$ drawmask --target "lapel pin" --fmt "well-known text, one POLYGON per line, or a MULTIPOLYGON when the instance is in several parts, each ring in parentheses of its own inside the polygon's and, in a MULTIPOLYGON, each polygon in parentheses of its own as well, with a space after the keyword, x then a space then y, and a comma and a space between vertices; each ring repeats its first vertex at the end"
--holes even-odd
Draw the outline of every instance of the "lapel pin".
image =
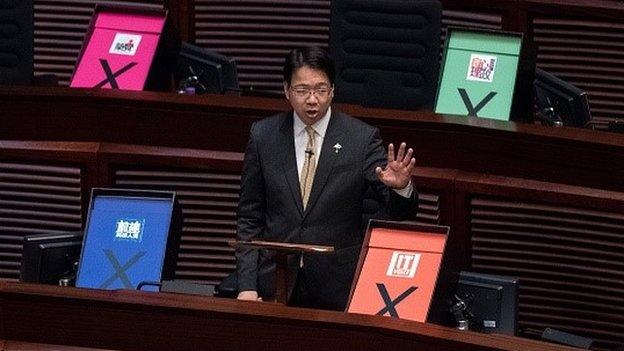
POLYGON ((336 154, 339 153, 339 152, 342 148, 342 146, 338 143, 336 143, 333 147, 335 151, 336 154))

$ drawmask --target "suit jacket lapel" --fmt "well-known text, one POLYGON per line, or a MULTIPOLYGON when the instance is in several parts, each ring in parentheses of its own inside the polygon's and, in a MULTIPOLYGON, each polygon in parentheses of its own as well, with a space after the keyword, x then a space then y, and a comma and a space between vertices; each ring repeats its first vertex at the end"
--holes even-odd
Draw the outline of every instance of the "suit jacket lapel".
POLYGON ((303 215, 302 197, 299 184, 299 180, 295 153, 293 127, 293 114, 292 111, 287 114, 280 129, 278 144, 282 148, 280 148, 283 172, 290 190, 294 204, 297 208, 299 213, 303 215))
POLYGON ((334 146, 337 144, 342 144, 344 134, 341 123, 339 113, 333 111, 325 136, 322 147, 320 158, 318 161, 310 196, 304 213, 304 217, 309 213, 314 206, 327 182, 328 178, 331 173, 335 160, 339 157, 340 153, 335 153, 334 146))

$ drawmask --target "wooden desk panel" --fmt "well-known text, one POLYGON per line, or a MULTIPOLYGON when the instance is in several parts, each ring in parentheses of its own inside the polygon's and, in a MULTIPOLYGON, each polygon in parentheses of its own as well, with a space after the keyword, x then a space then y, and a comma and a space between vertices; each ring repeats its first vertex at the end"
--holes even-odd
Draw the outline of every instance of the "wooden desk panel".
POLYGON ((113 351, 97 348, 89 348, 70 346, 38 343, 34 343, 11 340, 0 340, 0 351, 113 351))
MULTIPOLYGON (((248 139, 249 128, 253 122, 289 108, 285 100, 264 98, 213 95, 191 96, 151 92, 134 92, 61 88, 15 87, 0 87, 0 104, 3 110, 0 120, 0 139, 11 140, 83 141, 176 147, 234 152, 243 152, 248 139)), ((455 116, 436 115, 427 111, 405 111, 365 108, 354 105, 335 105, 341 110, 380 128, 385 143, 405 141, 415 149, 419 166, 450 169, 614 190, 624 192, 624 135, 570 128, 548 128, 543 126, 455 116)))
POLYGON ((502 351, 521 350, 564 351, 573 349, 520 338, 464 332, 438 326, 377 316, 371 316, 285 307, 270 303, 247 302, 209 297, 129 291, 104 291, 0 282, 0 338, 20 341, 127 350, 266 350, 270 349, 323 350, 476 350, 502 351))

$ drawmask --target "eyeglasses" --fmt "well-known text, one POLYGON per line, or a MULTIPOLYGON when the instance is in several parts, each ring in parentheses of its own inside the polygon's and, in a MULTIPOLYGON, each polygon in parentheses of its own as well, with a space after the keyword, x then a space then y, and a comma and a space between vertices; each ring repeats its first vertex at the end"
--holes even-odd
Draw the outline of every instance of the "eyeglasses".
POLYGON ((312 94, 319 98, 326 98, 333 89, 332 87, 324 86, 314 87, 316 88, 302 87, 291 87, 291 90, 297 99, 306 99, 312 94))

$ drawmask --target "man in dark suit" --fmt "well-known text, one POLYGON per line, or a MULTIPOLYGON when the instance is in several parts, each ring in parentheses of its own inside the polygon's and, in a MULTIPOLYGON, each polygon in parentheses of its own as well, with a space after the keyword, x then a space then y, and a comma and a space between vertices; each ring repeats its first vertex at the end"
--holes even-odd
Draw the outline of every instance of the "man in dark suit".
MULTIPOLYGON (((335 247, 336 253, 330 256, 307 254, 290 261, 290 267, 298 275, 291 294, 291 304, 307 307, 342 310, 346 305, 363 238, 362 223, 363 203, 367 189, 372 189, 392 219, 406 219, 414 215, 417 202, 410 175, 416 161, 403 142, 396 154, 392 143, 385 152, 377 129, 331 108, 335 70, 332 61, 324 50, 311 47, 291 51, 286 59, 284 70, 284 92, 294 110, 253 123, 245 155, 238 215, 237 235, 239 240, 260 240, 327 245, 335 247)), ((263 250, 240 249, 236 251, 239 292, 238 299, 257 300, 270 298, 274 292, 275 263, 272 254, 263 250)))

